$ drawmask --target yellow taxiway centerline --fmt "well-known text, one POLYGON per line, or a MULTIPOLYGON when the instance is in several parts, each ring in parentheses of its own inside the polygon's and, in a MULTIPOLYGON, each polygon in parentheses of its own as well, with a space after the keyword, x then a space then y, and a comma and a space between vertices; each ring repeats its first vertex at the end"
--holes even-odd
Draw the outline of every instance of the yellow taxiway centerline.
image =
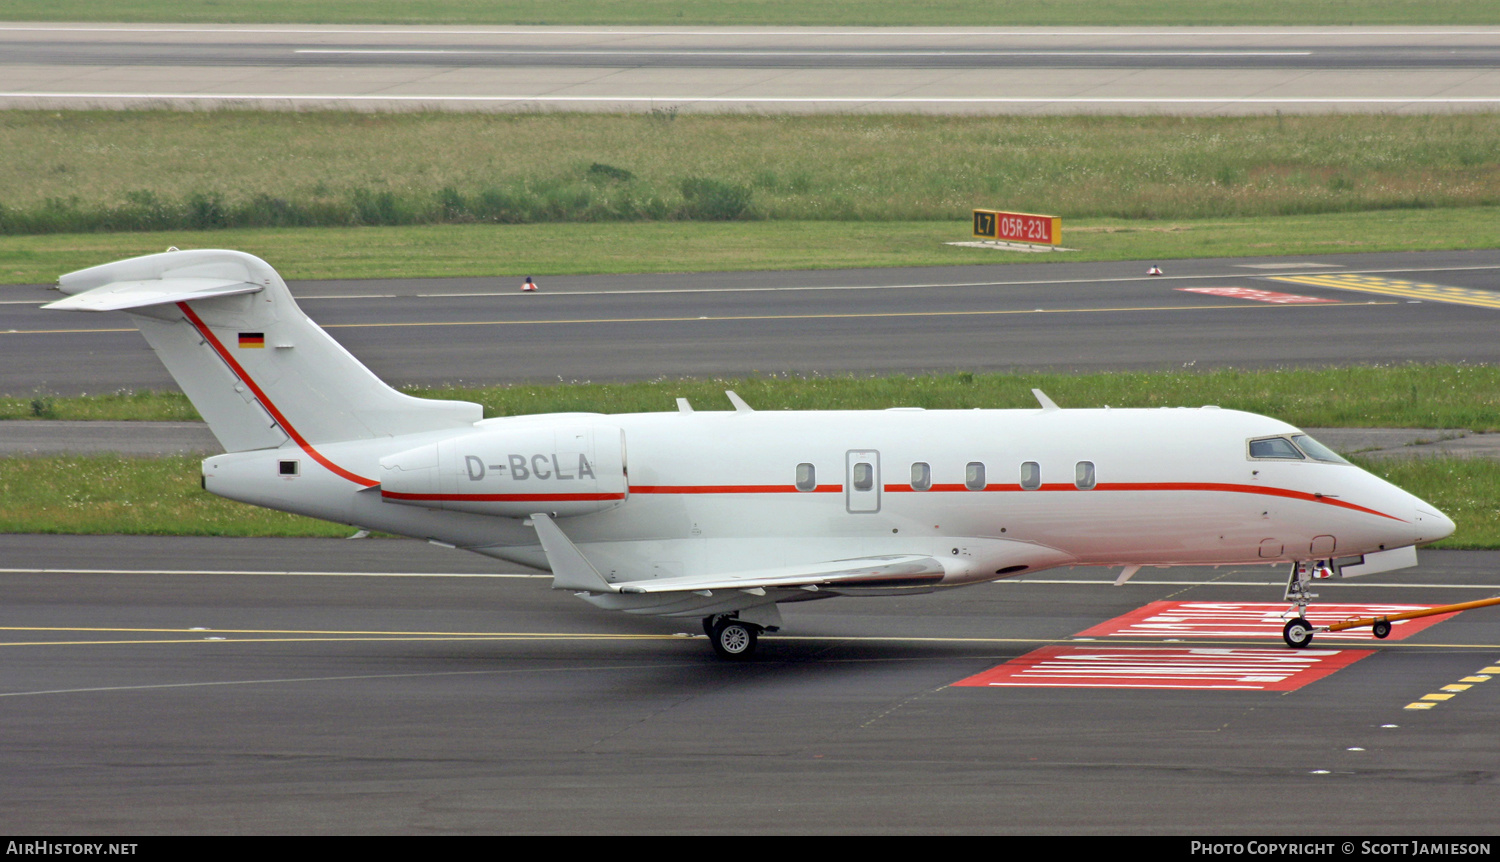
POLYGON ((1297 276, 1279 276, 1272 279, 1276 281, 1339 289, 1379 295, 1396 296, 1427 301, 1500 309, 1500 292, 1351 274, 1310 274, 1297 276))
MULTIPOLYGON (((1219 310, 1261 311, 1279 309, 1308 309, 1354 307, 1367 307, 1371 305, 1393 305, 1398 303, 1378 302, 1338 302, 1301 305, 1231 304, 1073 308, 1063 309, 1017 309, 810 314, 691 316, 623 318, 535 319, 412 322, 406 321, 375 323, 321 324, 321 328, 369 328, 551 325, 619 324, 681 322, 727 322, 781 320, 804 320, 987 316, 1010 315, 1100 313, 1161 312, 1219 310)), ((7 330, 0 335, 107 333, 130 332, 135 329, 39 329, 35 330, 7 330)))

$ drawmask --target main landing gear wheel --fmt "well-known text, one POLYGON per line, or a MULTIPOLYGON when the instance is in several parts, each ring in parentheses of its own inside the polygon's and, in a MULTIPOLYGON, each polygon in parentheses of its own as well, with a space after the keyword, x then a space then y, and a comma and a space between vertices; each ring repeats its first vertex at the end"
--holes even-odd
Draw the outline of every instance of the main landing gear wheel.
POLYGON ((731 618, 722 618, 705 619, 705 627, 709 629, 709 638, 715 652, 722 658, 736 660, 748 658, 755 650, 760 629, 756 626, 731 618))
POLYGON ((1311 625, 1303 617, 1297 617, 1287 623, 1283 631, 1283 637, 1288 646, 1297 649, 1305 648, 1312 642, 1314 630, 1311 625))
POLYGON ((1372 626, 1372 633, 1378 639, 1384 639, 1388 637, 1392 628, 1391 624, 1388 620, 1382 619, 1376 621, 1372 626))

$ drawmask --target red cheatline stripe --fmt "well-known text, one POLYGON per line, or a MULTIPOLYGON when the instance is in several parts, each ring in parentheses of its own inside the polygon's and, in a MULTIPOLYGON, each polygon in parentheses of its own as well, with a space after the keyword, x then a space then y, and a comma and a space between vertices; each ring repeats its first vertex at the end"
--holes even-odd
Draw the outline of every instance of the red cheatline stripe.
POLYGON ((542 494, 425 494, 394 492, 382 490, 381 494, 383 498, 414 501, 496 502, 553 502, 623 500, 627 495, 623 493, 564 493, 542 494))
MULTIPOLYGON (((1336 506, 1405 523, 1403 519, 1360 505, 1311 493, 1281 488, 1225 483, 1177 482, 1152 483, 1101 483, 1091 491, 1135 491, 1139 492, 1190 491, 1233 493, 1273 496, 1336 506)), ((700 494, 797 493, 795 486, 775 485, 705 485, 701 486, 632 486, 631 494, 700 494)), ((988 493, 1005 492, 1034 493, 1022 490, 1018 485, 989 485, 979 492, 972 491, 962 484, 936 484, 926 492, 919 492, 907 485, 883 485, 886 493, 923 493, 946 492, 988 493)), ((1043 484, 1036 492, 1081 492, 1074 484, 1043 484)), ((819 485, 816 490, 820 492, 839 492, 843 488, 838 485, 819 485)))
POLYGON ((362 477, 335 464, 313 448, 297 431, 197 314, 184 302, 177 302, 177 306, 211 346, 249 388, 274 419, 299 447, 317 462, 335 474, 352 482, 368 487, 379 485, 378 481, 362 477))
MULTIPOLYGON (((741 494, 764 493, 802 493, 793 485, 683 485, 679 486, 631 486, 631 494, 741 494)), ((843 490, 841 485, 818 485, 811 493, 837 493, 843 490)))
POLYGON ((1225 483, 1102 483, 1096 488, 1107 491, 1211 491, 1267 495, 1320 503, 1349 509, 1398 521, 1404 521, 1400 518, 1362 506, 1322 495, 1279 488, 1225 483))

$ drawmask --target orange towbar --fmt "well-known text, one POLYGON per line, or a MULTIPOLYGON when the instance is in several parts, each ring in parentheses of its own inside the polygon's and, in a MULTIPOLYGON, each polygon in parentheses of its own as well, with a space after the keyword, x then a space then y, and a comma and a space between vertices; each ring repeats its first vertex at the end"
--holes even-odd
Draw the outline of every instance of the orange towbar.
POLYGON ((1371 625, 1374 636, 1382 640, 1390 634, 1392 622, 1455 612, 1500 604, 1500 597, 1448 605, 1378 617, 1347 619, 1316 630, 1334 632, 1371 625))

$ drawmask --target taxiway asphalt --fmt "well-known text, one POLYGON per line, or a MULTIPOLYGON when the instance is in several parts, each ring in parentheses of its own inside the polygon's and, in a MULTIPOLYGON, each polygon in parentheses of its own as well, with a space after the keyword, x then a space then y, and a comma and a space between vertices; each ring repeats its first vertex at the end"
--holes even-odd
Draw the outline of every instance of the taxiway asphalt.
POLYGON ((0 106, 55 109, 123 107, 519 111, 553 110, 946 113, 1136 113, 1223 114, 1348 111, 1445 112, 1495 109, 1500 103, 1500 29, 1481 27, 859 28, 442 27, 35 24, 0 24, 0 64, 5 74, 0 106))
MULTIPOLYGON (((520 275, 490 278, 299 282, 290 285, 303 309, 383 379, 398 386, 785 374, 873 374, 975 371, 1150 369, 1301 366, 1402 362, 1499 362, 1500 251, 1462 251, 1168 261, 1163 277, 1146 276, 1150 261, 1027 264, 929 268, 566 277, 545 278, 538 294, 519 293, 520 275), (1257 291, 1303 299, 1269 302, 1257 291), (1373 282, 1396 285, 1394 293, 1370 287, 1373 282)), ((0 287, 0 392, 16 395, 172 388, 173 382, 123 315, 43 312, 39 305, 60 296, 40 285, 0 287)))
MULTIPOLYGON (((1495 607, 1467 612, 1399 641, 1315 641, 1313 650, 1360 653, 1356 662, 1292 691, 954 686, 957 682, 1045 647, 1293 653, 1275 639, 1130 637, 1103 644, 1077 633, 1156 601, 1275 602, 1283 580, 1273 568, 1148 570, 1121 588, 1107 569, 1065 570, 933 595, 804 603, 788 610, 786 630, 766 637, 757 660, 734 664, 714 659, 694 621, 635 618, 592 610, 528 570, 413 541, 4 536, 1 702, 9 744, 0 748, 0 827, 12 833, 114 834, 215 833, 826 833, 1487 834, 1493 831, 1494 726, 1500 710, 1500 679, 1461 683, 1500 661, 1495 607)), ((1500 593, 1500 553, 1424 551, 1421 568, 1320 587, 1323 602, 1458 602, 1500 593)))

